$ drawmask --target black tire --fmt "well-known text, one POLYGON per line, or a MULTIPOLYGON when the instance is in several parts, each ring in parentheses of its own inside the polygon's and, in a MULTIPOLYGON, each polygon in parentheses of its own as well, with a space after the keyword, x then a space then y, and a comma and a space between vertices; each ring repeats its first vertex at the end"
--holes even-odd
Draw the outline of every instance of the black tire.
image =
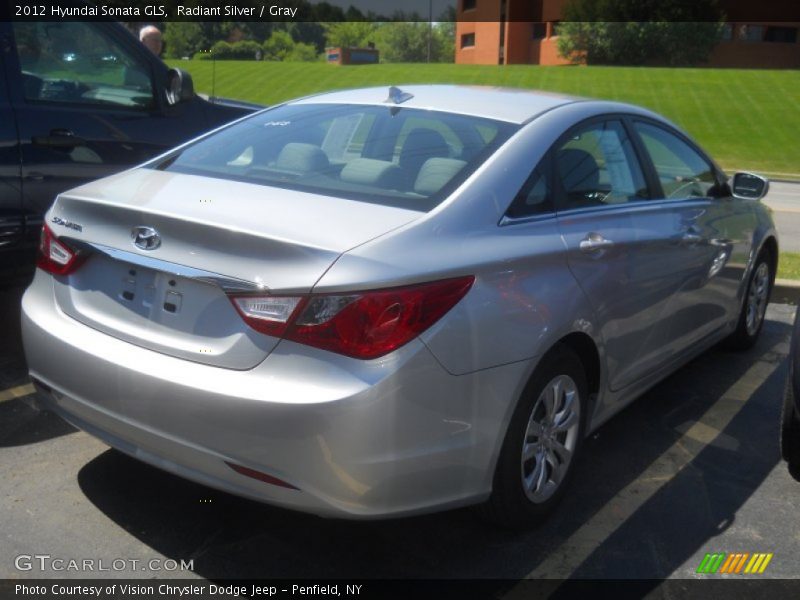
POLYGON ((797 413, 791 377, 788 377, 782 408, 781 416, 780 445, 782 458, 788 463, 788 469, 793 478, 800 481, 800 418, 797 413))
POLYGON ((773 263, 772 258, 768 250, 762 250, 756 260, 750 274, 744 300, 735 331, 725 340, 725 345, 730 349, 739 351, 746 350, 754 346, 763 327, 764 315, 771 293, 774 280, 773 263), (754 286, 758 285, 757 281, 761 279, 764 267, 766 271, 766 295, 764 299, 763 311, 758 316, 754 327, 748 321, 748 314, 751 303, 751 296, 754 291, 754 286))
MULTIPOLYGON (((482 517, 501 527, 512 529, 528 528, 537 525, 558 505, 568 487, 585 434, 588 408, 588 390, 584 366, 574 351, 564 346, 557 346, 542 360, 529 381, 511 419, 498 460, 493 481, 493 491, 488 501, 478 508, 482 517), (572 426, 564 444, 574 443, 571 458, 566 464, 563 476, 548 497, 536 502, 528 496, 535 492, 526 489, 523 483, 524 474, 531 464, 535 467, 539 460, 539 455, 524 463, 522 453, 529 422, 537 411, 542 411, 540 399, 545 389, 562 376, 570 378, 575 385, 579 414, 570 421, 577 421, 577 433, 572 426)), ((546 479, 543 488, 551 484, 550 477, 555 475, 555 468, 542 462, 546 479)), ((561 432, 552 435, 560 436, 561 432)))

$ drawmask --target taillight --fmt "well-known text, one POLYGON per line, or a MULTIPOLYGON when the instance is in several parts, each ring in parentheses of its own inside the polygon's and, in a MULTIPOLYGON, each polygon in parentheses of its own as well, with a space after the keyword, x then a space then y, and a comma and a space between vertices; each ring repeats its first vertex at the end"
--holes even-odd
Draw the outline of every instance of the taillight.
POLYGON ((342 294, 323 294, 300 297, 260 296, 238 296, 230 298, 237 310, 251 327, 263 333, 360 359, 372 359, 385 355, 402 346, 426 330, 448 312, 470 289, 474 281, 474 276, 469 276, 398 288, 342 294))
POLYGON ((45 223, 42 229, 37 260, 37 267, 49 273, 59 275, 67 275, 75 271, 83 261, 83 257, 77 251, 58 239, 45 223))
POLYGON ((299 297, 265 296, 236 296, 230 297, 236 309, 248 325, 261 333, 278 337, 283 336, 295 311, 303 299, 299 297))

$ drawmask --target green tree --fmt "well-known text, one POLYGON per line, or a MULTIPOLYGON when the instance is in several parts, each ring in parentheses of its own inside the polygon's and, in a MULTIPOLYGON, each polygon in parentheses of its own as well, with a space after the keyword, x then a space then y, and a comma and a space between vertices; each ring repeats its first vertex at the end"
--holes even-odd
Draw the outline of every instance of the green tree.
POLYGON ((264 60, 279 61, 285 60, 295 47, 295 43, 288 31, 273 31, 271 36, 263 43, 263 56, 264 60))
POLYGON ((443 21, 436 24, 434 28, 434 33, 439 39, 439 53, 436 62, 454 62, 455 58, 455 19, 448 21, 443 21))
POLYGON ((178 58, 185 56, 191 56, 200 51, 209 49, 212 43, 213 43, 202 23, 198 22, 180 22, 176 21, 165 23, 166 28, 163 35, 167 55, 171 57, 178 58))
POLYGON ((284 60, 290 62, 313 62, 319 60, 319 54, 314 45, 298 42, 294 46, 284 60))
POLYGON ((378 27, 375 23, 362 21, 352 21, 347 22, 323 23, 323 28, 325 32, 326 45, 330 47, 362 47, 374 40, 378 27))
POLYGON ((424 62, 428 61, 428 47, 430 35, 430 62, 454 62, 454 47, 451 35, 447 28, 438 24, 431 26, 426 22, 414 21, 412 22, 391 22, 382 24, 377 33, 376 40, 382 61, 391 63, 424 62))
POLYGON ((688 66, 704 62, 720 38, 722 32, 721 15, 714 0, 572 0, 565 6, 565 21, 559 25, 558 52, 568 60, 590 64, 636 65, 649 64, 664 64, 672 66, 688 66))
POLYGON ((261 46, 257 42, 250 40, 242 40, 237 42, 231 43, 224 41, 219 41, 213 44, 210 55, 213 59, 220 60, 255 60, 257 53, 261 50, 261 46))

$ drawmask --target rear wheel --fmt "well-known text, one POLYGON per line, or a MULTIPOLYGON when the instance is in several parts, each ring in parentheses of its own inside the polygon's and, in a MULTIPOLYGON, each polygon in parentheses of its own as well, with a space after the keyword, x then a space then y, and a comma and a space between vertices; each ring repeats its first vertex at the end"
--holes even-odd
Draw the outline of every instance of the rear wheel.
POLYGON ((497 464, 491 498, 481 508, 484 516, 495 523, 507 527, 526 527, 534 525, 555 508, 565 493, 585 431, 587 387, 584 367, 577 355, 567 347, 558 347, 543 359, 530 381, 511 420, 497 464))
POLYGON ((770 295, 773 280, 772 263, 768 252, 762 251, 759 255, 750 276, 747 289, 745 301, 737 324, 737 328, 727 341, 729 346, 736 350, 744 350, 753 346, 757 340, 763 325, 766 310, 770 295))

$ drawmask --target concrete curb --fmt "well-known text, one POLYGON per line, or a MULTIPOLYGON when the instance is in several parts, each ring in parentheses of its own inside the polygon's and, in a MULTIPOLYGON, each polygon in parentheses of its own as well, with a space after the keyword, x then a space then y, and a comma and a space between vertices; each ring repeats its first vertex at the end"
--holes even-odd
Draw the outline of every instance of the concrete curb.
POLYGON ((770 301, 773 303, 779 303, 796 305, 800 303, 800 280, 776 279, 774 285, 770 301))

